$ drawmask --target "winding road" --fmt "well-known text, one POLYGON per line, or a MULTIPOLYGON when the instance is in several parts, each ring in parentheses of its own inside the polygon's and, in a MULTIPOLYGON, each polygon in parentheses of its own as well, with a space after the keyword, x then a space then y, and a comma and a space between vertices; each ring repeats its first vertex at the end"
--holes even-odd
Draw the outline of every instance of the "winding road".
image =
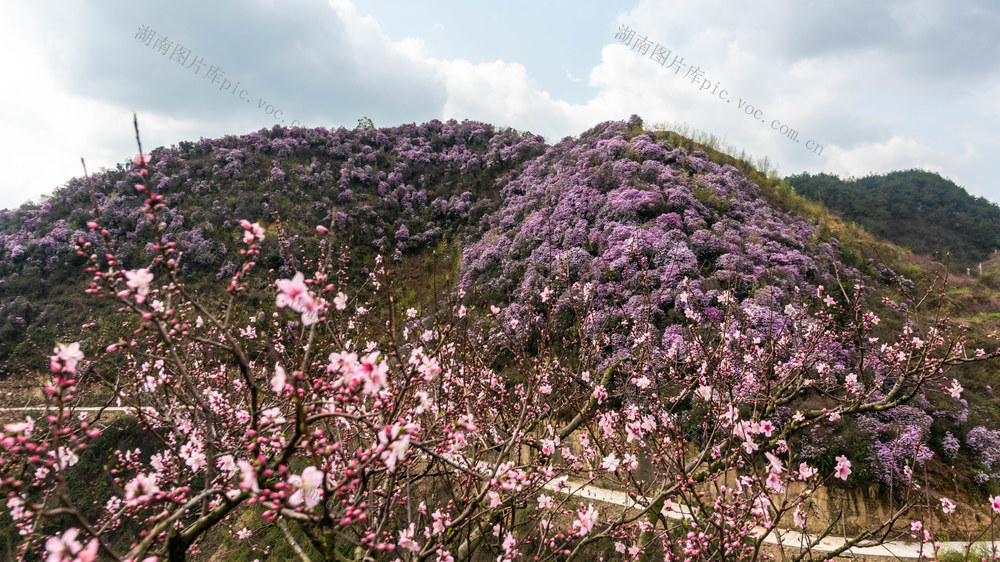
MULTIPOLYGON (((931 544, 924 544, 922 549, 918 542, 888 541, 878 546, 852 547, 839 556, 858 558, 883 558, 891 560, 915 560, 922 559, 927 560, 933 558, 933 549, 931 544)), ((629 508, 634 507, 644 507, 622 492, 579 483, 567 482, 576 497, 629 508)), ((792 530, 773 530, 765 539, 767 544, 795 547, 803 546, 816 539, 816 535, 811 535, 792 530)), ((848 540, 842 537, 826 536, 812 550, 818 553, 829 553, 840 549, 848 540)), ((685 512, 686 506, 672 504, 666 515, 673 519, 693 519, 690 508, 685 512)), ((967 543, 960 541, 941 542, 940 554, 950 551, 964 553, 967 543)), ((754 529, 758 534, 767 531, 761 527, 754 529)), ((556 492, 556 486, 550 484, 545 487, 556 492)), ((1000 553, 1000 542, 996 542, 996 547, 1000 553)))

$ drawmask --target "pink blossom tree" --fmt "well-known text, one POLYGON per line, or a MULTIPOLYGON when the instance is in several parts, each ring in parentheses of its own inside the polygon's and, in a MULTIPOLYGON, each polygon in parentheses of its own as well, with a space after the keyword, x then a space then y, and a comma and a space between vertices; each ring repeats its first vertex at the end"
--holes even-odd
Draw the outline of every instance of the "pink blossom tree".
MULTIPOLYGON (((944 377, 952 364, 995 357, 997 352, 968 355, 945 318, 912 323, 888 340, 874 336, 879 317, 862 306, 862 288, 842 291, 839 302, 822 293, 799 296, 778 320, 741 305, 724 291, 719 299, 722 314, 712 318, 684 298, 686 323, 681 335, 666 350, 656 346, 647 324, 627 318, 613 329, 635 342, 629 352, 605 361, 610 332, 540 330, 527 348, 515 322, 502 322, 502 308, 456 295, 433 296, 442 305, 430 314, 396 307, 393 274, 378 257, 366 278, 351 278, 331 232, 321 225, 322 252, 288 278, 266 285, 274 306, 255 307, 245 295, 262 287, 254 270, 269 229, 242 216, 242 264, 228 281, 226 302, 212 305, 191 293, 180 274, 181 253, 165 235, 164 199, 147 180, 148 155, 134 161, 157 254, 149 268, 124 269, 96 206, 90 228, 104 237, 100 248, 81 239, 77 251, 89 261, 93 295, 115 300, 133 322, 134 334, 99 351, 59 343, 53 352, 45 415, 4 426, 0 474, 8 512, 21 534, 18 557, 54 560, 183 560, 209 533, 224 529, 247 541, 274 524, 302 560, 317 554, 327 560, 465 560, 471 557, 581 559, 605 552, 625 559, 756 560, 767 535, 780 527, 805 528, 814 516, 806 501, 818 487, 852 476, 852 463, 845 455, 826 473, 796 459, 795 436, 815 425, 901 405, 921 392, 961 393, 960 386, 944 377), (101 434, 94 421, 77 412, 77 374, 86 354, 116 353, 127 367, 110 384, 116 400, 143 426, 150 444, 143 450, 113 450, 102 460, 112 468, 116 493, 100 506, 79 506, 68 490, 80 456, 101 434), (621 503, 594 500, 595 490, 615 490, 629 499, 621 503), (122 538, 122 520, 134 521, 140 532, 122 538), (253 514, 256 530, 249 530, 242 515, 253 514), (40 531, 58 525, 57 535, 40 531)), ((573 302, 581 326, 590 317, 592 301, 587 287, 576 286, 573 302)), ((861 533, 844 546, 884 538, 911 501, 880 528, 861 533)), ((811 549, 837 524, 834 520, 803 547, 811 549)), ((551 308, 548 287, 537 296, 551 308)))

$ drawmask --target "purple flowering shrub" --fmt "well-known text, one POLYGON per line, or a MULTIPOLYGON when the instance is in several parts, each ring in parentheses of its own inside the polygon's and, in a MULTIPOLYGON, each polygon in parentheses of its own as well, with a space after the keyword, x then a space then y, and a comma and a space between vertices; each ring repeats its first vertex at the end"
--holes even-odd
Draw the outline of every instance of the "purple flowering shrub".
POLYGON ((897 407, 889 411, 863 415, 858 417, 857 426, 871 437, 867 453, 868 469, 882 483, 892 488, 898 488, 911 482, 913 468, 920 466, 933 457, 933 453, 926 444, 933 418, 917 407, 906 405, 897 407))
POLYGON ((981 484, 994 477, 1000 469, 1000 431, 988 429, 982 426, 978 426, 969 431, 965 440, 967 446, 972 451, 974 460, 981 469, 975 471, 977 479, 981 484))
MULTIPOLYGON (((276 128, 243 135, 188 142, 154 150, 155 158, 149 170, 149 184, 166 198, 167 211, 158 218, 181 252, 181 270, 222 277, 231 275, 232 264, 239 260, 233 231, 241 217, 261 219, 267 228, 286 231, 290 237, 317 224, 328 224, 341 238, 369 254, 380 249, 401 258, 404 252, 418 252, 451 238, 459 230, 475 224, 490 205, 495 180, 543 150, 541 138, 474 122, 434 121, 375 130, 276 128)), ((52 287, 80 283, 75 273, 82 264, 72 247, 79 238, 96 245, 101 235, 88 228, 92 204, 84 178, 73 178, 39 205, 27 205, 0 213, 0 308, 9 306, 17 296, 41 309, 54 297, 52 287)), ((149 266, 156 250, 148 242, 153 229, 140 208, 145 196, 134 188, 134 163, 90 175, 89 181, 108 236, 120 241, 117 257, 130 267, 149 266)), ((38 315, 3 315, 0 319, 0 333, 14 335, 0 342, 0 365, 8 358, 15 342, 37 328, 38 315)), ((290 271, 295 253, 280 250, 276 237, 263 245, 264 261, 275 270, 290 271)), ((87 319, 81 316, 70 323, 78 325, 87 319)))
POLYGON ((589 284, 593 302, 589 320, 594 333, 626 318, 644 318, 647 324, 637 329, 660 340, 669 325, 684 317, 690 307, 719 307, 718 296, 728 290, 754 315, 782 315, 781 309, 797 291, 813 292, 819 284, 833 282, 832 254, 822 255, 814 226, 800 217, 776 211, 761 198, 758 187, 731 166, 718 166, 703 154, 691 154, 641 131, 641 120, 627 122, 601 124, 576 139, 567 139, 552 147, 502 184, 497 208, 483 219, 481 233, 471 237, 463 256, 462 288, 489 300, 511 303, 504 312, 505 320, 529 324, 538 317, 543 304, 531 297, 546 288, 553 292, 555 312, 567 313, 581 287, 589 284), (683 282, 686 302, 677 302, 683 282), (760 292, 765 286, 767 296, 761 306, 760 292))
POLYGON ((946 456, 949 460, 954 459, 958 453, 960 448, 960 440, 950 432, 947 431, 942 441, 942 449, 946 456))

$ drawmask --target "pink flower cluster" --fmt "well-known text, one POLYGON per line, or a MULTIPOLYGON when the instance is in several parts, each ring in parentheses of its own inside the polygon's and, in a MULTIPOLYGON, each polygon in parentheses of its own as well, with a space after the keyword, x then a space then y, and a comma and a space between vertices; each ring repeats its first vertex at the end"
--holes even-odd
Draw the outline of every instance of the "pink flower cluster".
POLYGON ((385 361, 380 361, 380 355, 379 351, 374 351, 359 358, 355 352, 336 352, 329 355, 329 363, 327 367, 327 372, 339 376, 334 383, 334 388, 342 389, 349 393, 353 393, 359 389, 365 394, 374 394, 385 388, 388 383, 389 366, 385 361))
POLYGON ((306 327, 318 322, 323 304, 322 300, 314 297, 306 283, 302 272, 298 272, 292 279, 281 279, 276 282, 278 293, 276 299, 276 304, 279 308, 287 307, 301 315, 302 322, 306 327))

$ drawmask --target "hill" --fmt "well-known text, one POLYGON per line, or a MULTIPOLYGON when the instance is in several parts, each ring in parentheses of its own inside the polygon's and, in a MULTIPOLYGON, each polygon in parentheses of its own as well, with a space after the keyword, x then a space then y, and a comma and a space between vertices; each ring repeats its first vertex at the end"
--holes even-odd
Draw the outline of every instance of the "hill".
MULTIPOLYGON (((364 256, 383 251, 396 262, 439 250, 466 290, 475 285, 484 298, 500 298, 518 307, 552 275, 594 284, 603 309, 624 298, 631 316, 647 289, 656 306, 642 315, 660 332, 684 314, 673 306, 682 280, 696 301, 707 306, 724 290, 778 310, 799 290, 807 294, 819 284, 831 284, 837 268, 850 275, 854 266, 867 266, 852 250, 791 207, 779 186, 746 178, 734 159, 708 152, 666 132, 644 131, 638 118, 628 123, 606 123, 554 146, 545 146, 540 137, 472 122, 439 122, 382 129, 275 129, 155 150, 151 181, 166 199, 165 233, 181 250, 181 267, 197 286, 234 274, 239 219, 263 219, 272 236, 264 243, 262 260, 269 268, 286 277, 299 262, 289 243, 315 244, 311 224, 328 224, 343 242, 364 256), (640 288, 632 278, 642 268, 651 268, 652 285, 640 288)), ((84 178, 73 179, 43 203, 0 213, 0 362, 16 357, 17 367, 45 368, 37 361, 66 328, 103 320, 108 312, 83 301, 82 262, 71 246, 79 237, 98 243, 97 234, 85 228, 94 204, 101 211, 111 238, 122 241, 117 257, 130 268, 149 265, 156 251, 144 240, 151 232, 125 164, 91 177, 93 203, 84 178)), ((511 309, 512 318, 528 319, 511 309)))
MULTIPOLYGON (((156 149, 151 179, 170 209, 163 218, 167 236, 179 245, 182 269, 194 279, 215 280, 233 275, 238 259, 239 219, 265 220, 271 234, 286 233, 286 243, 304 235, 315 244, 314 224, 327 224, 355 248, 371 254, 378 249, 396 257, 445 244, 461 229, 477 222, 490 204, 496 179, 543 151, 542 138, 472 122, 436 122, 375 130, 276 128, 243 136, 181 143, 177 146, 156 149)), ((125 164, 115 170, 94 174, 89 180, 96 198, 92 203, 85 178, 73 178, 41 204, 0 211, 0 364, 16 357, 19 366, 2 370, 7 374, 20 367, 45 368, 39 361, 66 327, 102 319, 108 311, 100 309, 91 315, 92 302, 84 302, 84 261, 74 254, 73 243, 80 238, 98 242, 99 236, 85 227, 97 205, 111 237, 122 242, 117 256, 130 267, 148 266, 156 253, 146 239, 152 231, 125 164)), ((264 246, 262 259, 268 267, 287 276, 299 257, 284 250, 273 235, 264 246)))
POLYGON ((857 222, 870 232, 916 252, 930 255, 940 262, 948 261, 962 269, 975 266, 1000 248, 1000 207, 981 197, 975 197, 959 186, 935 173, 918 170, 909 170, 845 180, 829 174, 800 174, 786 178, 798 194, 821 203, 847 220, 857 222))

